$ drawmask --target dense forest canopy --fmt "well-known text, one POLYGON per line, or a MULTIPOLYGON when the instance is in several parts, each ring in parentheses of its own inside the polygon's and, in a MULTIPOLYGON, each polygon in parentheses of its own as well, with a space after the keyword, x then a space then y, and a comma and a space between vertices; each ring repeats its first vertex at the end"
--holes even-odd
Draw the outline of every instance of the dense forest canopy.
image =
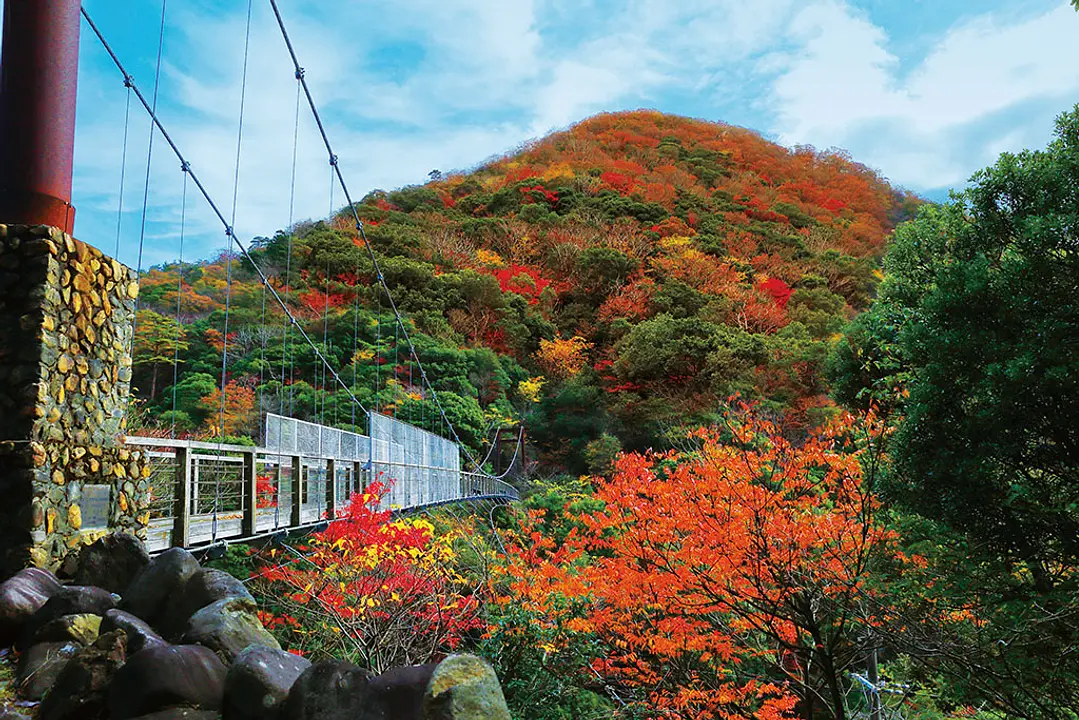
MULTIPOLYGON (((1074 720, 1079 712, 1079 437, 1079 242, 1079 112, 1062 114, 1048 149, 1003 156, 945 204, 923 203, 839 152, 783 148, 741 128, 643 111, 598 115, 467 173, 432 173, 429 183, 366 196, 355 208, 443 408, 465 443, 480 451, 495 427, 524 426, 530 443, 523 501, 511 512, 405 520, 377 510, 380 488, 355 496, 350 519, 312 538, 307 566, 281 565, 271 551, 227 560, 252 572, 253 587, 270 609, 263 618, 290 651, 349 654, 356 642, 376 650, 358 659, 370 667, 426 661, 467 646, 494 663, 516 717, 534 720, 593 718, 1012 718, 1074 720)), ((251 267, 226 259, 153 269, 144 278, 136 348, 142 432, 185 432, 257 440, 259 412, 278 411, 343 427, 363 427, 351 398, 440 433, 447 430, 375 283, 374 268, 349 212, 261 237, 252 254, 335 372, 328 372, 268 298, 251 267)))
MULTIPOLYGON (((919 202, 839 152, 784 148, 742 128, 644 111, 596 116, 468 173, 433 174, 430 183, 365 196, 358 210, 394 297, 416 337, 417 351, 464 442, 480 446, 491 426, 525 420, 528 436, 545 463, 578 472, 599 466, 618 448, 666 447, 682 428, 708 422, 724 399, 737 393, 792 421, 813 424, 831 407, 821 373, 830 342, 871 299, 886 238, 895 224, 911 216, 919 202)), ((155 268, 143 278, 136 379, 150 419, 181 431, 256 434, 258 411, 276 410, 337 425, 353 423, 352 400, 304 343, 286 335, 283 315, 249 269, 236 263, 229 292, 226 262, 221 258, 184 267, 181 286, 176 265, 155 268), (230 308, 227 372, 230 417, 215 417, 220 398, 206 399, 218 383, 226 293, 230 308)), ((303 223, 259 240, 253 255, 356 398, 437 430, 439 421, 391 315, 348 212, 327 220, 303 223)))

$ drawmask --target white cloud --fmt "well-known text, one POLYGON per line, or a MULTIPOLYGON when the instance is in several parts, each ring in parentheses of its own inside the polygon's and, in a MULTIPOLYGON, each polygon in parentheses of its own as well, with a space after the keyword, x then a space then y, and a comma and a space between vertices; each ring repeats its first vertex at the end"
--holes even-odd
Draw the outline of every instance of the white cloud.
MULTIPOLYGON (((1072 97, 1079 88, 1079 18, 1067 5, 1008 25, 990 13, 949 29, 923 58, 898 57, 887 32, 843 0, 760 0, 751 4, 738 0, 628 0, 619 4, 592 0, 460 0, 408 0, 394 4, 392 13, 370 0, 283 6, 290 32, 353 193, 423 181, 430 169, 461 169, 598 111, 644 106, 670 109, 670 99, 680 97, 682 111, 719 120, 743 118, 787 143, 846 147, 856 159, 881 169, 898 182, 923 190, 960 182, 999 150, 1041 142, 1052 124, 1046 118, 1041 135, 1031 130, 1033 111, 997 118, 1029 103, 1072 97)), ((225 15, 194 2, 170 11, 160 114, 227 216, 231 211, 244 20, 242 3, 225 15)), ((296 87, 283 42, 265 3, 255 3, 236 226, 241 237, 270 233, 288 223, 296 87)), ((83 63, 76 165, 80 224, 113 243, 124 97, 113 69, 102 63, 83 63)), ((324 217, 329 207, 329 167, 308 110, 302 107, 294 218, 324 217)), ((181 176, 160 142, 155 152, 148 234, 176 240, 181 176)), ((124 247, 137 243, 145 149, 145 118, 133 107, 124 225, 124 247)), ((210 214, 192 203, 187 226, 203 256, 221 244, 221 231, 210 214)), ((139 66, 140 80, 148 91, 145 50, 128 37, 120 57, 139 66)), ((158 262, 175 256, 174 243, 157 243, 147 261, 158 262)))
MULTIPOLYGON (((882 169, 895 180, 926 190, 961 183, 974 169, 990 159, 985 152, 972 153, 966 134, 1000 113, 1032 102, 1060 98, 1060 110, 1079 88, 1079 23, 1073 9, 1065 5, 1009 26, 990 13, 949 30, 926 57, 905 75, 900 73, 900 60, 888 50, 888 34, 850 6, 837 0, 827 0, 807 6, 792 20, 787 33, 797 48, 771 58, 766 69, 779 71, 770 91, 775 129, 783 142, 845 147, 856 159, 882 169)), ((1019 149, 1018 143, 1031 137, 1011 126, 996 130, 978 130, 994 151, 1019 149)), ((1044 138, 1050 131, 1050 122, 1044 123, 1044 138)))

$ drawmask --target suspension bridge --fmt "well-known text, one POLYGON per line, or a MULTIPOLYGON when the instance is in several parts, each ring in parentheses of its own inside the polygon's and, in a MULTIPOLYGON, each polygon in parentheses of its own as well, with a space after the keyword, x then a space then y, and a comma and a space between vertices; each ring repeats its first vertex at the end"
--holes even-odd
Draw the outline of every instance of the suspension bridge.
MULTIPOLYGON (((352 496, 379 482, 387 487, 382 506, 402 510, 476 501, 511 502, 519 495, 507 478, 519 465, 523 432, 504 473, 484 471, 490 457, 477 459, 453 424, 373 249, 278 1, 266 2, 295 80, 296 99, 291 145, 292 158, 287 258, 283 278, 260 266, 250 238, 238 231, 238 222, 256 223, 260 219, 237 217, 239 183, 245 147, 244 130, 255 0, 247 0, 231 204, 211 194, 199 171, 219 159, 187 156, 161 115, 159 102, 168 6, 162 0, 153 85, 147 90, 140 85, 80 0, 6 0, 0 90, 0 165, 6 173, 0 195, 0 276, 11 280, 0 291, 0 383, 25 380, 31 390, 0 389, 0 413, 17 412, 0 423, 0 480, 13 490, 0 540, 6 563, 55 563, 67 550, 113 529, 133 530, 144 536, 151 550, 217 544, 312 527, 344 516, 352 496), (125 414, 140 304, 137 287, 148 251, 146 226, 153 153, 171 153, 182 179, 176 259, 164 266, 176 273, 173 410, 184 316, 184 244, 189 194, 215 218, 224 233, 225 295, 218 379, 217 437, 190 439, 175 432, 125 435, 125 414), (368 407, 357 398, 356 365, 359 330, 353 325, 350 383, 325 346, 329 301, 324 308, 322 344, 312 337, 311 320, 300 315, 292 297, 292 237, 301 113, 309 115, 330 170, 330 211, 348 222, 369 261, 379 308, 379 335, 385 306, 397 354, 399 344, 406 359, 393 363, 394 379, 434 408, 433 432, 378 404, 368 407), (79 41, 84 26, 110 60, 126 96, 115 255, 119 254, 131 106, 144 111, 150 123, 136 266, 132 269, 73 238, 75 213, 71 200, 79 41), (273 401, 260 396, 257 446, 225 441, 226 390, 234 361, 232 302, 235 265, 253 269, 262 288, 262 320, 279 317, 282 348, 278 378, 283 388, 295 372, 288 365, 299 347, 316 359, 324 387, 348 398, 348 423, 325 410, 300 420, 284 390, 273 401), (334 193, 344 201, 343 210, 334 213, 334 193), (396 375, 407 364, 407 380, 396 375)), ((354 287, 354 317, 358 317, 360 288, 354 287)))

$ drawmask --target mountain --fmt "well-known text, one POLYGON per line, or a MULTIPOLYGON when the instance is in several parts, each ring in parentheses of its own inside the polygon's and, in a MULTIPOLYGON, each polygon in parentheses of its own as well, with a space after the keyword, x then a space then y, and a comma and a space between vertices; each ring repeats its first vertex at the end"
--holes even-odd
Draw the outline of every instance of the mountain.
MULTIPOLYGON (((463 440, 479 450, 492 424, 523 419, 532 445, 548 465, 576 472, 601 469, 616 449, 664 446, 672 429, 706 422, 731 394, 757 400, 793 425, 815 423, 831 410, 821 372, 830 347, 847 321, 867 305, 879 277, 878 262, 892 228, 912 215, 919 201, 840 152, 785 148, 743 128, 646 111, 598 115, 467 173, 433 174, 430 183, 366 195, 357 208, 395 300, 415 334, 418 353, 463 440)), ((439 431, 435 410, 373 280, 374 271, 348 211, 260 239, 253 254, 358 399, 439 431)), ((212 395, 220 371, 226 268, 221 259, 184 267, 177 402, 160 377, 170 377, 174 351, 177 266, 156 267, 143 280, 143 314, 137 351, 136 379, 146 398, 146 415, 196 433, 219 424, 212 395)), ((267 303, 251 269, 236 264, 230 299, 229 376, 239 409, 224 430, 253 434, 256 405, 343 426, 352 422, 349 394, 329 387, 311 352, 284 335, 283 314, 267 303)))

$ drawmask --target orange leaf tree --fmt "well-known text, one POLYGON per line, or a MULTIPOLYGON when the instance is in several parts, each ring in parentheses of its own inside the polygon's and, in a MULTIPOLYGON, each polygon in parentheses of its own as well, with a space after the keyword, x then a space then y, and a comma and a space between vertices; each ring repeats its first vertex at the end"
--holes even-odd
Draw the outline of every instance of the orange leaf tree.
POLYGON ((565 630, 564 643, 598 640, 603 650, 582 673, 601 679, 610 692, 649 717, 705 718, 786 717, 843 717, 846 674, 862 660, 857 636, 872 620, 862 611, 873 591, 866 584, 874 555, 887 551, 894 537, 879 524, 871 484, 879 458, 876 422, 856 423, 849 415, 795 445, 773 426, 742 406, 721 426, 694 432, 688 449, 661 454, 622 455, 610 480, 597 478, 595 495, 603 509, 586 514, 562 544, 538 532, 542 512, 524 519, 524 532, 511 548, 507 576, 522 579, 509 583, 509 596, 565 630))
POLYGON ((209 413, 207 419, 210 435, 241 435, 251 431, 257 419, 255 414, 256 394, 254 390, 233 380, 225 385, 223 402, 220 388, 216 388, 200 400, 200 406, 209 413))

